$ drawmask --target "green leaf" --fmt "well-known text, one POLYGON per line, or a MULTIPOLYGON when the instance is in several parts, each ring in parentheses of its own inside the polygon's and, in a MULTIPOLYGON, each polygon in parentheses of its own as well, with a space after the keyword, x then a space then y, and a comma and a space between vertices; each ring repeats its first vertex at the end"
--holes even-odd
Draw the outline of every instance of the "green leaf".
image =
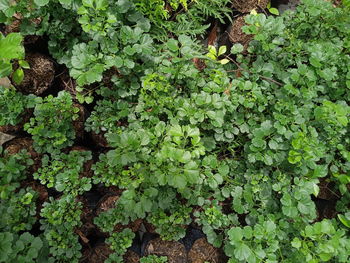
POLYGON ((180 125, 174 125, 176 126, 172 126, 169 131, 169 133, 172 137, 173 136, 179 137, 184 135, 182 129, 180 125))
POLYGON ((7 232, 4 232, 0 233, 0 262, 8 262, 7 259, 9 259, 10 254, 12 251, 12 246, 13 236, 11 233, 7 232))
POLYGON ((225 46, 220 46, 219 49, 217 57, 218 55, 218 57, 226 53, 227 49, 227 47, 225 46))
POLYGON ((18 68, 13 74, 13 76, 12 76, 14 81, 16 84, 20 84, 23 81, 24 77, 24 72, 22 68, 18 68))
POLYGON ((230 240, 237 241, 241 241, 243 238, 243 232, 241 228, 237 227, 233 228, 231 228, 228 232, 228 233, 230 240))
POLYGON ((5 38, 1 39, 0 40, 0 59, 22 59, 24 56, 24 49, 22 45, 23 38, 21 34, 17 33, 9 33, 5 38))
POLYGON ((338 218, 342 223, 344 225, 349 228, 350 228, 350 214, 349 212, 347 217, 341 214, 338 214, 338 218))
POLYGON ((299 249, 301 246, 301 242, 299 238, 295 237, 291 243, 291 245, 295 248, 299 249))
POLYGON ((208 48, 209 54, 210 54, 214 57, 216 58, 217 56, 217 52, 215 46, 209 45, 208 44, 208 48))
POLYGON ((59 2, 63 5, 70 5, 72 2, 72 0, 59 0, 59 2))
POLYGON ((39 6, 39 7, 44 6, 48 4, 50 0, 34 0, 34 3, 39 6))
POLYGON ((279 10, 275 8, 270 8, 268 9, 271 14, 276 15, 278 16, 279 14, 279 10))
POLYGON ((172 52, 177 52, 179 48, 178 45, 178 41, 177 41, 174 39, 170 39, 169 41, 168 39, 167 46, 172 52))
POLYGON ((242 52, 243 52, 244 48, 243 45, 238 43, 239 44, 234 44, 231 49, 231 53, 234 54, 238 54, 242 52))
POLYGON ((224 65, 230 62, 230 60, 228 59, 222 59, 218 62, 220 62, 220 64, 224 65))
POLYGON ((237 245, 237 246, 235 250, 235 256, 238 260, 242 260, 242 261, 246 260, 253 255, 253 252, 251 250, 245 243, 241 242, 237 245))

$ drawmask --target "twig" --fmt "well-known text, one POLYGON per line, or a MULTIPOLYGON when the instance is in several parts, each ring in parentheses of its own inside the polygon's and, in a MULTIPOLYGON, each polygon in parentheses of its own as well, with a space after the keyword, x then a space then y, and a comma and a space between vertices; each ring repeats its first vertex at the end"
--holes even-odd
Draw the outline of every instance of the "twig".
MULTIPOLYGON (((267 81, 269 81, 276 84, 280 86, 284 86, 284 84, 273 79, 260 75, 258 75, 258 77, 267 81)), ((239 70, 246 71, 247 71, 247 72, 252 74, 252 72, 250 70, 242 68, 236 61, 228 56, 225 57, 228 59, 236 65, 239 69, 239 70)))

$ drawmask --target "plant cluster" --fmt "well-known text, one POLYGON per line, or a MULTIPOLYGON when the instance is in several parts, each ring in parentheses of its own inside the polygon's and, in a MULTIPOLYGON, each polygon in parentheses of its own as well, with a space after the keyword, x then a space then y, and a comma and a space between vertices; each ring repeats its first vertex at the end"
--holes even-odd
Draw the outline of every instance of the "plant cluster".
POLYGON ((69 93, 61 91, 56 98, 50 95, 43 99, 39 99, 36 103, 34 110, 34 117, 31 118, 29 123, 25 123, 24 129, 30 134, 31 134, 34 141, 34 147, 37 152, 42 153, 49 153, 53 154, 64 148, 72 145, 75 138, 75 131, 73 125, 73 121, 77 119, 78 117, 79 108, 75 107, 69 93))
MULTIPOLYGON (((24 59, 25 52, 22 44, 23 38, 21 34, 17 33, 11 33, 5 36, 0 32, 0 78, 8 76, 12 74, 12 79, 13 77, 14 82, 18 84, 21 83, 24 77, 24 73, 23 68, 28 69, 29 65, 24 59), (18 64, 16 69, 14 72, 14 60, 16 60, 18 64)), ((1 17, 0 20, 1 23, 1 17)))
MULTIPOLYGON (((10 23, 15 13, 21 13, 21 33, 47 35, 50 54, 67 67, 76 84, 76 99, 81 103, 91 103, 91 113, 85 124, 86 131, 106 137, 108 148, 100 149, 98 159, 92 166, 93 176, 83 176, 86 162, 93 158, 90 151, 68 151, 75 138, 74 121, 79 110, 74 104, 72 96, 64 91, 35 100, 34 116, 23 128, 33 137, 35 150, 43 154, 40 169, 32 176, 48 187, 57 190, 42 207, 39 222, 42 233, 35 237, 28 233, 36 219, 36 193, 30 189, 20 189, 21 181, 27 178, 27 167, 33 163, 25 152, 13 155, 2 153, 0 160, 0 211, 7 213, 4 224, 0 223, 0 241, 5 252, 0 254, 0 262, 21 262, 23 255, 36 262, 79 262, 83 247, 76 232, 82 224, 81 218, 84 205, 79 198, 94 186, 121 191, 113 207, 100 212, 93 220, 97 227, 107 235, 106 242, 113 252, 105 262, 123 262, 123 256, 136 237, 129 225, 140 219, 147 221, 164 240, 179 240, 185 236, 187 226, 192 223, 202 228, 209 243, 224 250, 230 262, 350 262, 349 214, 350 150, 349 130, 350 104, 350 19, 348 6, 334 8, 331 3, 321 0, 303 0, 295 12, 289 11, 277 17, 254 12, 246 17, 246 25, 241 29, 253 38, 248 48, 236 43, 232 48, 210 46, 205 50, 197 37, 207 28, 206 19, 210 17, 224 22, 230 13, 228 0, 200 1, 58 0, 21 0, 8 4, 0 2, 0 21, 10 23), (318 203, 326 190, 332 194, 333 214, 325 217, 318 203)), ((23 97, 9 88, 0 92, 12 99, 21 98, 7 121, 16 124, 31 97, 23 97)), ((147 256, 140 262, 167 262, 165 257, 147 256)), ((8 63, 21 58, 11 57, 8 63)))
POLYGON ((0 126, 9 125, 15 125, 19 124, 22 120, 23 115, 27 109, 34 108, 37 99, 31 94, 26 96, 21 93, 16 91, 13 87, 7 88, 0 86, 0 106, 1 110, 0 121, 0 126), (13 103, 8 103, 11 101, 13 103))

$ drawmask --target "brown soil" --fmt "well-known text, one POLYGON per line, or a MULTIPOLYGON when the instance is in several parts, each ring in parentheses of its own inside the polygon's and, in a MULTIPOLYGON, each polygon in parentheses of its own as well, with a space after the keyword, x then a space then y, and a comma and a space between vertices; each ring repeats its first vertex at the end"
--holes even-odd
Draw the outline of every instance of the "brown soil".
POLYGON ((61 73, 60 73, 56 76, 58 81, 58 85, 61 90, 64 90, 71 94, 74 99, 76 95, 76 85, 74 79, 70 77, 69 72, 67 68, 64 68, 61 73))
POLYGON ((86 119, 87 113, 87 111, 84 106, 80 105, 81 104, 74 103, 74 107, 80 108, 78 113, 79 117, 75 120, 73 122, 73 126, 75 131, 76 137, 76 138, 81 139, 85 138, 84 137, 84 124, 86 119))
POLYGON ((98 202, 96 210, 96 214, 99 215, 100 213, 108 211, 110 209, 114 208, 115 206, 116 201, 119 199, 119 195, 114 195, 108 194, 101 198, 102 199, 98 202))
POLYGON ((33 145, 33 140, 30 138, 13 138, 15 139, 9 141, 4 144, 4 149, 10 154, 14 154, 18 153, 22 150, 25 149, 30 155, 30 156, 34 162, 34 163, 30 168, 29 172, 33 173, 37 171, 41 165, 41 155, 34 150, 33 145))
POLYGON ((248 13, 254 9, 257 9, 257 11, 260 11, 265 9, 266 8, 269 1, 270 0, 233 0, 233 7, 238 11, 242 13, 248 13))
POLYGON ((167 256, 168 260, 169 263, 186 263, 187 261, 186 249, 185 249, 184 245, 176 241, 164 241, 159 238, 158 238, 151 240, 147 245, 145 251, 145 255, 147 255, 167 256))
POLYGON ((114 229, 115 232, 121 232, 123 229, 128 228, 132 230, 133 232, 137 232, 140 228, 142 223, 143 223, 143 221, 142 219, 138 219, 134 221, 129 223, 130 224, 125 225, 119 224, 116 225, 114 229))
MULTIPOLYGON (((88 249, 84 250, 83 253, 82 260, 81 258, 80 263, 104 263, 105 261, 113 251, 111 250, 107 244, 100 244, 93 248, 92 250, 88 249)), ((136 253, 130 250, 128 250, 123 257, 124 261, 124 263, 138 263, 140 259, 139 255, 136 253)))
POLYGON ((321 178, 319 183, 318 185, 320 189, 319 193, 317 197, 318 198, 326 200, 335 200, 339 198, 339 197, 334 190, 334 183, 329 181, 329 179, 325 178, 321 178))
POLYGON ((22 121, 16 125, 8 125, 0 126, 0 132, 2 132, 8 134, 16 134, 23 130, 23 127, 25 123, 29 122, 30 119, 32 115, 33 111, 32 109, 26 109, 22 115, 22 117, 21 115, 22 121))
POLYGON ((92 140, 97 147, 107 148, 111 147, 110 146, 107 141, 105 137, 104 138, 104 133, 101 132, 98 134, 94 132, 91 132, 91 136, 92 140))
POLYGON ((15 87, 20 91, 25 94, 31 94, 40 95, 50 87, 55 76, 55 72, 54 65, 50 58, 44 55, 37 53, 27 53, 25 59, 30 65, 30 69, 24 69, 24 79, 20 85, 14 84, 15 87))
POLYGON ((105 261, 109 256, 113 252, 107 244, 100 244, 93 248, 92 252, 91 253, 85 262, 92 263, 104 263, 105 261))
POLYGON ((129 250, 125 253, 125 254, 123 258, 124 258, 124 263, 138 263, 140 261, 140 257, 136 252, 129 250))
POLYGON ((202 263, 206 262, 215 263, 219 263, 226 262, 223 255, 223 252, 213 246, 207 242, 206 238, 201 238, 196 240, 188 254, 188 262, 191 263, 202 263))
POLYGON ((242 31, 242 27, 247 24, 245 24, 245 16, 241 16, 234 20, 233 22, 227 30, 230 42, 234 44, 239 43, 243 45, 245 49, 247 48, 249 43, 252 39, 253 36, 251 35, 246 34, 242 31))
POLYGON ((94 218, 94 214, 92 209, 89 206, 87 199, 83 197, 78 197, 78 201, 80 201, 81 202, 83 206, 81 215, 81 219, 82 225, 74 231, 78 234, 81 240, 84 244, 88 244, 90 242, 89 237, 90 236, 101 236, 101 234, 97 227, 93 222, 94 218))
POLYGON ((152 224, 146 221, 144 222, 144 226, 146 230, 146 231, 153 234, 156 233, 156 227, 152 224))

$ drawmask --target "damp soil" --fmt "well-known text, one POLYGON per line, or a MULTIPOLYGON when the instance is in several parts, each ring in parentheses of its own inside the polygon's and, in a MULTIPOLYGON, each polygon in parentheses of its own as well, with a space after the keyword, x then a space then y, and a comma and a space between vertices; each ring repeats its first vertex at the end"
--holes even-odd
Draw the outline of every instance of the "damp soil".
POLYGON ((31 94, 40 95, 44 93, 47 89, 51 87, 53 81, 55 76, 55 69, 53 61, 51 58, 43 54, 38 53, 34 53, 28 52, 25 57, 25 61, 29 62, 30 68, 28 69, 24 69, 24 78, 21 84, 17 84, 12 81, 12 83, 16 88, 16 89, 24 94, 31 94))

